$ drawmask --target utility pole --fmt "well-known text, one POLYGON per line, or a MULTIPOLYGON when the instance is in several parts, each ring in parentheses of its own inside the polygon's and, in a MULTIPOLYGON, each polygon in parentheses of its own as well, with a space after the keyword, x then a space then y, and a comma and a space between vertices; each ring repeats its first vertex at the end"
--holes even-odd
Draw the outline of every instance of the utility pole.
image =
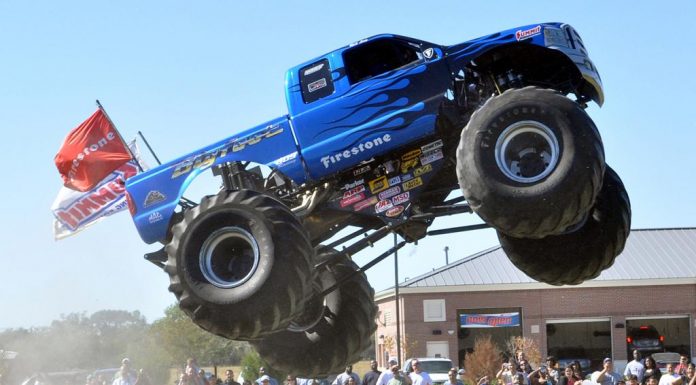
POLYGON ((396 329, 397 337, 396 335, 397 355, 397 362, 402 366, 401 341, 400 313, 399 292, 398 263, 398 249, 396 248, 397 244, 397 233, 395 232, 393 233, 394 245, 395 249, 394 250, 394 270, 395 274, 394 278, 395 282, 395 294, 396 316, 396 329))
POLYGON ((446 265, 449 265, 449 261, 448 256, 449 247, 447 246, 444 247, 444 248, 446 263, 446 265))

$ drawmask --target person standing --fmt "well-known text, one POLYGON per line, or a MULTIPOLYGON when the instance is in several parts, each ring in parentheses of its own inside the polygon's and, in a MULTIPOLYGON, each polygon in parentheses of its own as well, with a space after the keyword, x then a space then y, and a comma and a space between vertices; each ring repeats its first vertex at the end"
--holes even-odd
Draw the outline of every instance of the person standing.
POLYGON ((269 382, 269 385, 278 385, 278 381, 274 378, 267 374, 266 371, 265 367, 260 367, 259 370, 259 375, 260 377, 255 382, 259 385, 263 385, 262 382, 262 378, 263 380, 264 376, 268 378, 269 382))
POLYGON ((601 371, 595 371, 591 376, 591 381, 598 384, 605 385, 617 385, 620 380, 622 380, 621 375, 613 371, 613 363, 612 359, 607 357, 603 361, 603 367, 601 371))
POLYGON ((451 368, 448 372, 448 380, 445 381, 443 385, 464 385, 464 383, 457 378, 457 371, 455 368, 451 368))
POLYGON ((398 369, 398 363, 395 358, 390 358, 388 362, 387 368, 388 369, 383 372, 382 372, 377 381, 376 385, 387 385, 389 381, 392 377, 393 379, 393 374, 391 368, 396 365, 398 369))
POLYGON ((348 378, 353 378, 355 382, 355 384, 360 384, 360 379, 358 375, 356 373, 352 372, 352 365, 349 365, 345 367, 345 371, 337 376, 332 385, 343 385, 348 378))
POLYGON ((576 379, 574 376, 574 372, 571 366, 569 365, 564 368, 563 374, 559 379, 558 385, 575 385, 576 381, 576 379))
POLYGON ((421 363, 416 359, 411 360, 411 364, 413 371, 409 375, 410 378, 413 385, 433 385, 432 379, 430 378, 429 374, 421 369, 421 363))
POLYGON ((129 368, 123 365, 122 365, 115 379, 113 380, 112 385, 135 385, 135 380, 129 371, 129 368))
POLYGON ((672 382, 672 385, 696 385, 696 366, 694 363, 688 362, 684 375, 679 376, 679 379, 672 382))
POLYGON ((687 355, 682 353, 681 355, 680 353, 680 359, 679 363, 675 368, 675 373, 678 375, 682 375, 682 376, 686 374, 687 364, 689 363, 688 361, 688 357, 687 355))
POLYGON ((225 378, 223 384, 226 385, 240 385, 239 383, 234 380, 234 373, 232 369, 227 369, 225 372, 225 378))
POLYGON ((410 377, 406 375, 399 369, 398 365, 394 364, 396 365, 392 365, 389 371, 391 373, 391 377, 387 383, 387 385, 412 385, 410 377))
POLYGON ((641 353, 637 350, 633 350, 633 360, 627 364, 623 374, 626 377, 631 374, 636 375, 638 382, 642 382, 644 377, 645 367, 642 362, 641 357, 641 353))
POLYGON ((376 385, 379 378, 382 373, 381 371, 377 370, 378 364, 376 360, 370 360, 370 370, 363 376, 362 385, 376 385))
POLYGON ((663 374, 660 379, 658 385, 670 385, 676 380, 680 378, 681 377, 677 374, 676 374, 674 370, 675 366, 673 363, 668 363, 666 366, 666 373, 663 374))
POLYGON ((647 381, 648 377, 654 377, 656 381, 656 384, 659 383, 662 373, 652 356, 648 356, 645 360, 644 365, 645 369, 642 384, 647 385, 647 381))
POLYGON ((512 375, 518 371, 512 367, 516 366, 512 363, 503 363, 500 370, 496 373, 496 379, 498 380, 498 384, 507 385, 512 385, 512 375))

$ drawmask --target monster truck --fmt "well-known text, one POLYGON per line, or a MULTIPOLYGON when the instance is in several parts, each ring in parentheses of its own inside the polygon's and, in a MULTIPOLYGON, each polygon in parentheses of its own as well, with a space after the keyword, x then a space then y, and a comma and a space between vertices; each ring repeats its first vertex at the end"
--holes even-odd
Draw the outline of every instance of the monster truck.
POLYGON ((502 247, 515 265, 533 278, 553 285, 576 284, 600 274, 622 250, 630 228, 630 202, 620 178, 606 164, 599 131, 585 111, 588 102, 604 103, 600 77, 575 29, 564 23, 541 23, 508 30, 449 47, 401 36, 384 34, 364 39, 289 69, 285 78, 288 115, 266 122, 131 178, 127 183, 127 200, 138 231, 144 241, 165 246, 145 257, 165 270, 180 307, 202 328, 230 339, 249 340, 275 369, 309 377, 340 371, 369 345, 375 331, 373 293, 363 271, 405 244, 432 235, 489 226, 497 231, 502 247), (208 169, 221 178, 221 190, 196 204, 183 197, 192 180, 208 169), (363 267, 356 266, 351 256, 393 232, 404 240, 363 267), (428 231, 436 217, 475 212, 485 224, 428 231))

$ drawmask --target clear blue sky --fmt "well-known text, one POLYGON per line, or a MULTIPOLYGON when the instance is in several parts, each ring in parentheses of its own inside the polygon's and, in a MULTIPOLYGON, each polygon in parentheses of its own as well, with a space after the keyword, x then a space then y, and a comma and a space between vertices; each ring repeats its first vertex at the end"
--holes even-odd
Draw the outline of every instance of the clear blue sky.
MULTIPOLYGON (((402 34, 441 44, 453 44, 504 29, 537 22, 554 21, 569 22, 580 32, 604 81, 606 102, 603 108, 591 107, 589 112, 602 132, 608 163, 621 174, 633 203, 633 228, 695 226, 696 125, 693 113, 696 89, 694 31, 695 2, 685 1, 636 2, 592 1, 409 1, 387 2, 355 0, 350 2, 308 1, 90 1, 0 0, 0 123, 5 182, 0 193, 3 214, 0 235, 0 328, 42 326, 63 314, 108 309, 140 310, 151 321, 160 317, 164 308, 173 302, 166 275, 141 257, 158 246, 142 244, 127 212, 111 217, 78 235, 59 242, 52 240, 50 206, 61 184, 52 159, 67 132, 95 111, 94 99, 100 99, 126 139, 143 130, 162 160, 168 160, 285 113, 283 86, 285 69, 367 36, 385 32, 402 34)), ((401 251, 400 278, 413 277, 444 264, 444 246, 449 246, 452 261, 497 244, 494 232, 488 230, 424 240, 401 251)), ((378 291, 393 284, 391 258, 367 274, 378 291)), ((435 223, 437 228, 476 222, 474 215, 435 223)), ((356 258, 362 265, 378 250, 356 258)))

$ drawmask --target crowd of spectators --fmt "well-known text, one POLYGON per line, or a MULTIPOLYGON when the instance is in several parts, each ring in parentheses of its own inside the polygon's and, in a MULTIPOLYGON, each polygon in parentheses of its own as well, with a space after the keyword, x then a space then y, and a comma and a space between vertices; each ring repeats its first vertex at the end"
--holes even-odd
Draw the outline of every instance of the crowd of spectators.
POLYGON ((663 374, 657 365, 655 359, 649 356, 643 360, 639 351, 635 350, 633 354, 633 360, 626 365, 623 375, 614 371, 614 364, 612 358, 605 358, 602 362, 602 367, 595 371, 586 379, 582 372, 589 368, 582 368, 578 360, 565 367, 561 368, 557 359, 552 356, 546 358, 545 363, 534 369, 525 356, 524 352, 519 352, 516 357, 510 359, 502 365, 496 376, 497 385, 643 385, 696 385, 696 370, 694 364, 689 361, 688 356, 684 355, 680 356, 680 363, 675 365, 670 363, 666 365, 666 373, 663 374))
MULTIPOLYGON (((486 376, 476 380, 476 384, 468 385, 490 385, 494 382, 498 385, 696 385, 696 368, 686 355, 682 355, 678 364, 668 363, 664 375, 651 355, 643 359, 639 351, 633 351, 633 359, 626 366, 622 374, 615 372, 612 358, 604 358, 601 367, 586 378, 582 373, 590 368, 582 368, 579 360, 561 368, 556 357, 548 356, 543 364, 536 368, 528 361, 524 352, 519 352, 502 364, 493 381, 486 376)), ((429 373, 422 370, 418 359, 411 359, 411 369, 404 373, 394 359, 390 359, 384 372, 380 371, 375 360, 370 361, 370 369, 362 378, 354 372, 352 365, 346 366, 344 371, 336 375, 331 385, 434 385, 429 373)), ((259 377, 255 381, 246 380, 241 384, 235 380, 233 369, 225 370, 225 378, 219 378, 212 374, 208 374, 198 366, 195 359, 189 358, 175 385, 281 385, 277 380, 267 373, 264 367, 259 368, 259 377)), ((111 382, 99 376, 88 376, 86 385, 152 385, 143 369, 136 371, 131 368, 130 362, 126 357, 111 382)), ((465 385, 465 369, 451 368, 448 373, 448 380, 442 385, 465 385)), ((324 385, 317 379, 298 378, 288 373, 282 385, 324 385)))

